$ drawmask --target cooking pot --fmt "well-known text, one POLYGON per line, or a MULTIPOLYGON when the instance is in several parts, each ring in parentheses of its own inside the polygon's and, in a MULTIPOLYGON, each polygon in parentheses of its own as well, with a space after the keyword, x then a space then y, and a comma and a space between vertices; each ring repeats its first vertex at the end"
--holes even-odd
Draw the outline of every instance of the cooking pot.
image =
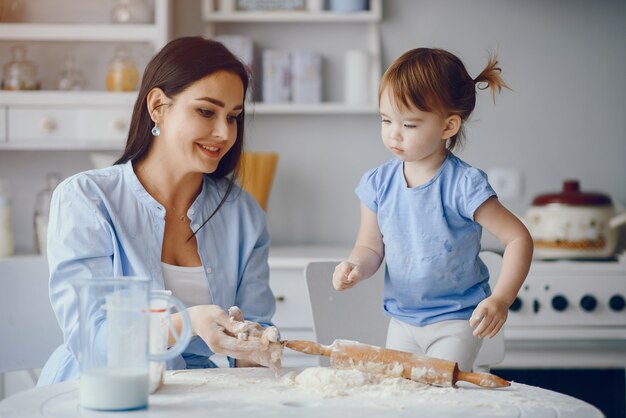
POLYGON ((528 228, 533 239, 535 248, 535 257, 543 259, 580 258, 608 258, 614 255, 618 239, 618 227, 626 223, 626 213, 619 213, 609 196, 601 193, 593 192, 581 192, 578 180, 566 180, 563 184, 563 191, 556 193, 552 193, 538 196, 533 200, 532 205, 526 214, 524 221, 528 228))

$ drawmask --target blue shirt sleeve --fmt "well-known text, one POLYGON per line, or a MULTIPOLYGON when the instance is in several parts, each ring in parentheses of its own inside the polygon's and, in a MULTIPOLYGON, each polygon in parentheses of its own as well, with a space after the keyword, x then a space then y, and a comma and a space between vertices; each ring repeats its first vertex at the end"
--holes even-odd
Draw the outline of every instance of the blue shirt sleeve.
POLYGON ((378 212, 378 193, 377 195, 378 188, 377 186, 378 182, 378 168, 374 168, 365 173, 362 177, 355 191, 355 192, 363 204, 371 210, 376 213, 378 212))
MULTIPOLYGON (((49 287, 51 304, 64 335, 65 345, 76 360, 79 349, 79 307, 77 297, 70 283, 70 279, 79 278, 87 279, 98 276, 105 277, 113 275, 113 231, 96 199, 87 195, 79 186, 79 180, 75 178, 61 184, 55 191, 52 196, 48 234, 48 261, 50 274, 49 287)), ((102 349, 92 355, 103 355, 106 350, 103 322, 104 314, 91 317, 94 325, 88 328, 93 334, 91 338, 101 342, 102 349)))
POLYGON ((490 185, 486 174, 482 171, 472 167, 466 171, 460 180, 457 189, 459 193, 459 209, 462 216, 473 221, 475 212, 487 199, 493 196, 497 197, 495 192, 490 185))

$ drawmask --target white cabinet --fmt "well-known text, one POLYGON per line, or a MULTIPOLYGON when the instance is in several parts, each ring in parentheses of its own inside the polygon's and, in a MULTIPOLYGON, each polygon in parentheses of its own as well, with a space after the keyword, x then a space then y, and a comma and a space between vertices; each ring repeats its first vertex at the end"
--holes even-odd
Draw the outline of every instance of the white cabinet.
MULTIPOLYGON (((304 276, 306 265, 312 261, 325 261, 342 260, 348 257, 351 249, 346 247, 318 246, 294 246, 290 247, 271 247, 269 259, 270 273, 270 284, 276 299, 276 311, 272 322, 280 329, 282 340, 297 339, 314 341, 315 337, 313 325, 313 318, 304 276)), ((298 353, 285 348, 283 362, 284 367, 303 367, 319 365, 318 357, 298 353)))
POLYGON ((65 93, 40 91, 38 92, 3 92, 0 97, 0 149, 36 149, 40 150, 63 149, 122 149, 125 143, 136 93, 80 92, 69 92, 65 93))
MULTIPOLYGON (((251 110, 256 114, 320 114, 333 115, 356 114, 373 114, 377 113, 376 100, 376 92, 381 73, 380 24, 382 17, 382 0, 369 0, 369 10, 349 13, 329 10, 314 11, 304 10, 282 11, 245 11, 241 10, 225 11, 215 8, 214 0, 203 0, 203 19, 206 25, 205 36, 211 38, 217 35, 244 35, 254 40, 255 48, 253 71, 253 90, 262 84, 262 76, 260 50, 268 49, 313 51, 322 55, 323 64, 322 79, 323 91, 321 103, 266 103, 259 101, 254 103, 251 110), (346 52, 352 49, 366 50, 369 57, 369 68, 367 68, 370 100, 366 103, 355 104, 346 102, 343 89, 346 84, 344 77, 346 52)), ((252 92, 256 99, 258 90, 252 92)))
POLYGON ((117 44, 125 44, 130 47, 140 72, 151 56, 169 40, 169 18, 170 0, 146 0, 146 4, 154 11, 154 18, 150 23, 132 24, 109 23, 112 8, 117 2, 102 2, 98 0, 74 0, 52 4, 38 0, 24 0, 19 4, 25 8, 24 21, 0 23, 0 53, 2 66, 10 60, 9 50, 14 44, 26 45, 28 59, 37 64, 39 77, 45 90, 35 91, 0 91, 0 149, 122 149, 125 142, 136 93, 104 92, 107 67, 117 44), (63 58, 66 53, 73 53, 86 79, 86 91, 72 92, 54 90, 63 58))

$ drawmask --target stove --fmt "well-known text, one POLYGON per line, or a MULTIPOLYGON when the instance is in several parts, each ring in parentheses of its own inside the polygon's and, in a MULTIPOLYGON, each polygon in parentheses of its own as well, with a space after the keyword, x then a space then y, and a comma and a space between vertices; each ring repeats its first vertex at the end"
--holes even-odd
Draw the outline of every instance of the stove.
POLYGON ((494 372, 505 378, 558 391, 587 401, 600 408, 607 417, 625 417, 626 409, 626 253, 610 260, 576 261, 570 260, 548 261, 533 260, 529 274, 510 310, 504 330, 506 353, 504 362, 494 368, 494 372), (598 386, 590 382, 604 382, 598 386))
POLYGON ((616 258, 605 261, 533 261, 529 274, 510 310, 507 327, 510 331, 529 334, 544 335, 554 338, 609 338, 626 339, 626 254, 622 254, 616 258), (551 335, 545 332, 556 332, 551 335))

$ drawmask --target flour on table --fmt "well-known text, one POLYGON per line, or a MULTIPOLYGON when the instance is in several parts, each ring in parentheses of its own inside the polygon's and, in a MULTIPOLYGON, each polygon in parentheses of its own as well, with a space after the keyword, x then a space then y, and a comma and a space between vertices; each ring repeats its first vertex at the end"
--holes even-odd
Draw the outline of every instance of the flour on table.
POLYGON ((426 389, 427 385, 401 378, 387 377, 352 369, 336 369, 324 367, 310 367, 299 373, 291 372, 283 377, 283 381, 300 389, 313 390, 324 397, 348 396, 354 394, 372 394, 378 397, 387 397, 402 396, 426 389))
POLYGON ((405 379, 382 376, 357 370, 314 367, 300 371, 288 371, 277 379, 271 370, 262 368, 183 370, 168 372, 165 377, 165 384, 156 394, 150 396, 150 406, 157 408, 178 408, 182 405, 200 404, 206 405, 212 417, 232 418, 234 403, 250 417, 267 415, 267 411, 274 410, 281 412, 280 416, 297 416, 306 412, 305 417, 336 416, 356 416, 353 411, 360 411, 359 416, 373 417, 386 416, 411 416, 411 412, 428 405, 429 414, 413 416, 446 417, 487 416, 491 418, 522 416, 538 417, 547 416, 556 416, 555 411, 560 411, 562 416, 586 416, 575 413, 581 406, 565 395, 515 383, 511 387, 494 389, 481 388, 461 381, 457 388, 431 386, 405 379))

